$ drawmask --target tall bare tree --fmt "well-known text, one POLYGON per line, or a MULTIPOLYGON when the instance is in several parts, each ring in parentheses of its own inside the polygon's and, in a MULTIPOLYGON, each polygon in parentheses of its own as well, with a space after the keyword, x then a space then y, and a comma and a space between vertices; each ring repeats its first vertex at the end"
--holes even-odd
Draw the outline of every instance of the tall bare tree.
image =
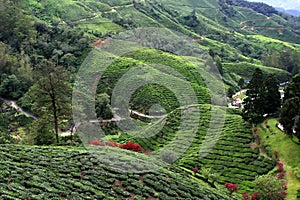
POLYGON ((34 86, 30 90, 31 95, 34 100, 34 110, 38 110, 40 111, 39 115, 51 115, 53 120, 54 128, 56 136, 56 142, 59 143, 59 124, 60 120, 65 119, 69 119, 71 111, 71 87, 69 81, 69 73, 62 67, 57 65, 52 61, 44 60, 35 70, 38 80, 34 86))

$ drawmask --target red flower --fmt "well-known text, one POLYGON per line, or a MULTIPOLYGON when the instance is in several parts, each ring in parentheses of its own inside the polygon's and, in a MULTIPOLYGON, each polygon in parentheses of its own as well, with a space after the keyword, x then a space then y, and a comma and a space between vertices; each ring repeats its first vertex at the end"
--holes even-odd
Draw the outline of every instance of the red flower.
POLYGON ((259 196, 259 193, 257 192, 253 192, 251 199, 252 200, 257 200, 259 196))
POLYGON ((285 175, 285 173, 283 172, 279 174, 277 174, 277 178, 280 179, 282 179, 285 175))
POLYGON ((151 155, 151 151, 146 150, 145 152, 144 150, 144 154, 147 155, 151 155))
POLYGON ((101 141, 97 140, 94 140, 90 141, 91 146, 92 145, 101 146, 105 146, 105 143, 101 141))
POLYGON ((275 158, 278 158, 278 151, 274 151, 274 154, 275 158))
POLYGON ((284 192, 280 192, 278 195, 282 197, 283 200, 286 196, 287 194, 287 192, 286 191, 282 191, 284 192))
POLYGON ((279 162, 277 163, 278 167, 278 172, 283 172, 283 163, 281 162, 279 162))
POLYGON ((250 200, 250 197, 248 193, 246 192, 245 191, 242 195, 242 200, 250 200))
POLYGON ((106 144, 109 146, 114 147, 118 147, 119 145, 115 142, 111 142, 111 141, 106 144))
POLYGON ((287 183, 285 182, 286 183, 282 183, 282 188, 283 190, 287 190, 288 188, 287 187, 287 183))
POLYGON ((258 128, 254 129, 253 133, 254 133, 255 136, 258 132, 258 129, 256 129, 258 128))
POLYGON ((231 195, 233 192, 239 191, 238 190, 238 186, 236 184, 230 183, 225 183, 225 186, 228 190, 231 195))
POLYGON ((129 141, 129 142, 126 143, 119 146, 120 148, 130 150, 137 152, 141 152, 142 151, 142 147, 138 144, 133 143, 129 141))
POLYGON ((196 175, 198 173, 199 169, 196 167, 197 168, 193 168, 194 175, 196 175))

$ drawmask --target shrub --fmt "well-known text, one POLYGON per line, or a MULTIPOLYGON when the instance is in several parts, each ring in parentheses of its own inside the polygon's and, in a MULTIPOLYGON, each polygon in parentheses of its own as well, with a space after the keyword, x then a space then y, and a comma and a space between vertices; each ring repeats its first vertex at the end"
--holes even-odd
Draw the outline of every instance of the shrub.
POLYGON ((300 180, 300 168, 298 167, 296 168, 294 168, 294 173, 297 179, 300 180))
POLYGON ((171 164, 176 161, 176 155, 173 151, 167 150, 166 151, 162 151, 161 154, 161 159, 165 162, 169 164, 171 164))
POLYGON ((278 151, 274 151, 274 155, 277 160, 278 157, 278 151))
POLYGON ((252 200, 257 200, 259 197, 259 193, 257 192, 253 192, 251 199, 252 200))
POLYGON ((32 133, 34 144, 39 145, 49 145, 54 143, 55 141, 55 134, 51 131, 52 129, 50 122, 49 124, 50 119, 48 115, 47 117, 46 115, 33 122, 32 129, 32 133))
POLYGON ((242 195, 242 200, 250 200, 250 197, 248 193, 246 192, 245 191, 242 195))
POLYGON ((151 155, 151 151, 147 150, 143 152, 145 153, 143 154, 147 155, 151 155))
POLYGON ((126 143, 119 146, 120 148, 129 150, 137 152, 141 152, 142 150, 142 148, 139 144, 133 143, 129 141, 129 142, 126 143))
POLYGON ((119 146, 118 143, 114 142, 111 142, 111 141, 106 144, 109 146, 114 147, 118 147, 119 146))
POLYGON ((278 179, 282 179, 285 175, 285 173, 283 172, 278 174, 277 173, 277 177, 278 179))
POLYGON ((285 198, 287 194, 287 192, 285 191, 283 191, 278 194, 278 195, 281 199, 285 199, 285 198))
POLYGON ((283 182, 281 186, 283 190, 287 191, 285 190, 289 189, 287 187, 287 182, 283 182))
POLYGON ((194 175, 196 175, 198 173, 199 169, 196 167, 197 168, 193 168, 194 175))
POLYGON ((97 140, 94 140, 90 141, 91 146, 92 145, 101 146, 105 146, 105 143, 101 141, 97 140))
POLYGON ((283 163, 281 162, 279 162, 277 163, 278 167, 278 172, 283 172, 283 163))
POLYGON ((259 199, 262 200, 283 200, 285 190, 282 188, 282 184, 285 182, 281 179, 279 179, 272 175, 262 175, 264 176, 257 177, 254 182, 254 188, 259 194, 259 199))
POLYGON ((236 184, 230 183, 225 183, 225 187, 226 187, 230 194, 230 196, 233 192, 237 192, 238 190, 238 186, 236 184))

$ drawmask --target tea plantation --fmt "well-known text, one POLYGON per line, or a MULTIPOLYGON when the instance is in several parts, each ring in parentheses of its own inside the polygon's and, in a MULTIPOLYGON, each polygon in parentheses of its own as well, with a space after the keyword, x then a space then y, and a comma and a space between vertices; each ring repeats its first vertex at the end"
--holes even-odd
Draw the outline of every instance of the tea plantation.
MULTIPOLYGON (((108 167, 102 161, 100 162, 92 155, 82 148, 52 147, 21 146, 15 145, 0 145, 0 152, 0 198, 3 199, 117 199, 150 199, 148 198, 165 199, 235 199, 235 196, 228 197, 226 193, 212 188, 186 175, 164 169, 146 173, 123 173, 118 170, 108 167)), ((120 162, 128 160, 128 156, 137 158, 146 161, 145 165, 149 166, 153 164, 152 160, 147 155, 126 151, 118 148, 108 147, 112 154, 117 154, 122 155, 120 162)), ((145 166, 140 165, 136 162, 131 164, 136 168, 145 166)))
MULTIPOLYGON (((196 167, 200 169, 203 168, 210 169, 212 173, 216 173, 221 176, 215 181, 221 184, 228 182, 232 182, 238 184, 240 189, 240 194, 244 191, 251 191, 253 187, 253 181, 256 176, 266 174, 273 169, 276 165, 275 161, 271 155, 262 154, 257 147, 252 149, 250 144, 255 142, 251 129, 248 129, 239 115, 231 114, 226 114, 226 120, 219 135, 216 129, 210 127, 211 113, 212 105, 199 105, 201 119, 199 124, 193 123, 193 119, 197 117, 197 112, 192 112, 193 106, 177 109, 168 116, 163 127, 160 132, 153 136, 144 138, 131 137, 131 136, 123 133, 116 141, 131 140, 140 144, 146 150, 157 151, 161 148, 174 143, 175 146, 171 146, 173 152, 169 152, 170 154, 174 153, 183 152, 176 149, 184 149, 188 146, 186 150, 174 164, 176 166, 185 171, 190 171, 196 167), (185 131, 179 135, 180 123, 180 119, 182 111, 190 112, 190 123, 185 131), (192 133, 187 130, 195 130, 199 126, 193 141, 188 140, 192 133), (216 144, 211 148, 207 148, 204 143, 213 141, 216 144), (204 140, 209 130, 211 140, 204 140), (202 154, 207 153, 204 157, 199 156, 200 149, 202 154), (186 137, 185 140, 181 138, 186 137)), ((159 119, 153 126, 163 122, 159 119)), ((196 178, 203 179, 201 174, 196 178)), ((148 134, 148 130, 143 134, 148 134)), ((222 121, 221 117, 220 120, 215 121, 222 121)), ((210 182, 212 180, 205 180, 210 182)))

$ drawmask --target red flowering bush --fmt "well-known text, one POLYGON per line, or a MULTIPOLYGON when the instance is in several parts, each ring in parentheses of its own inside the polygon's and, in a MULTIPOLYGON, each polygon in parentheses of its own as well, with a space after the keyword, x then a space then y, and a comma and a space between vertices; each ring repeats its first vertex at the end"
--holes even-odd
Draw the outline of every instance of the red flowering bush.
POLYGON ((277 160, 278 157, 278 151, 274 151, 274 155, 277 160))
POLYGON ((130 142, 124 143, 126 144, 121 144, 119 147, 123 149, 132 150, 130 151, 141 152, 142 150, 142 148, 139 144, 133 143, 129 141, 130 142))
POLYGON ((285 199, 285 198, 287 194, 287 192, 285 191, 278 193, 278 195, 281 199, 285 199))
POLYGON ((283 182, 281 186, 283 190, 287 190, 288 189, 287 186, 287 182, 283 182))
POLYGON ((277 173, 277 177, 278 179, 282 179, 285 175, 285 173, 283 172, 278 174, 277 173))
POLYGON ((145 152, 144 150, 144 154, 147 155, 151 155, 151 151, 146 150, 145 152))
POLYGON ((255 136, 258 132, 258 129, 256 129, 258 128, 254 129, 253 133, 255 136))
POLYGON ((249 194, 246 192, 245 191, 242 195, 242 200, 251 200, 249 194))
POLYGON ((252 196, 250 197, 248 193, 246 192, 245 191, 242 195, 242 200, 257 200, 259 196, 260 195, 256 192, 253 192, 252 196))
POLYGON ((197 168, 193 168, 194 175, 196 175, 198 173, 199 169, 196 167, 197 168))
POLYGON ((283 172, 283 163, 281 162, 279 162, 277 163, 278 167, 278 172, 283 172))
POLYGON ((111 141, 106 144, 109 146, 114 147, 118 147, 119 145, 115 142, 111 142, 111 141))
POLYGON ((101 146, 105 146, 105 143, 101 141, 97 140, 94 140, 90 141, 91 146, 92 145, 101 146))
POLYGON ((252 200, 257 200, 259 197, 259 193, 257 192, 253 192, 251 199, 252 200))
POLYGON ((261 139, 258 135, 256 138, 256 144, 259 145, 261 144, 261 139))
POLYGON ((230 183, 225 183, 225 187, 226 187, 230 194, 230 196, 233 192, 237 192, 238 190, 238 186, 236 184, 230 183))

